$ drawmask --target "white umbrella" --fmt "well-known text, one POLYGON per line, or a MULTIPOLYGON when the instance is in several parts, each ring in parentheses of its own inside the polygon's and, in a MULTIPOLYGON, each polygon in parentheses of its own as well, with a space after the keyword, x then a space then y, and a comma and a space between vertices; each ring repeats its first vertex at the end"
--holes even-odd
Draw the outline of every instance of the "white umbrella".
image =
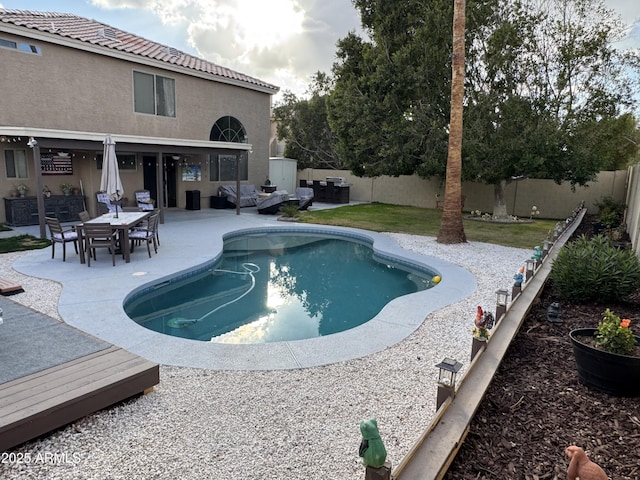
POLYGON ((124 195, 124 191, 119 173, 118 162, 115 150, 115 141, 108 134, 104 141, 104 148, 101 179, 100 190, 106 193, 114 204, 116 209, 116 218, 118 214, 117 203, 124 195))

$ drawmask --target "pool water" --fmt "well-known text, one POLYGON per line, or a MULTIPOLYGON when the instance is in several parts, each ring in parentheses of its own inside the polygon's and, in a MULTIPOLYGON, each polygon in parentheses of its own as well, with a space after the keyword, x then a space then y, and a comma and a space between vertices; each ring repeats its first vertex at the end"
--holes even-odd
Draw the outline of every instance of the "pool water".
POLYGON ((246 344, 297 340, 329 335, 350 329, 367 322, 378 314, 385 305, 395 298, 432 287, 434 273, 419 269, 395 265, 388 259, 377 258, 369 244, 351 238, 326 235, 291 233, 263 233, 238 236, 226 241, 220 261, 208 268, 178 281, 166 282, 149 291, 133 296, 125 302, 124 308, 129 317, 146 328, 166 334, 196 340, 223 343, 246 344))

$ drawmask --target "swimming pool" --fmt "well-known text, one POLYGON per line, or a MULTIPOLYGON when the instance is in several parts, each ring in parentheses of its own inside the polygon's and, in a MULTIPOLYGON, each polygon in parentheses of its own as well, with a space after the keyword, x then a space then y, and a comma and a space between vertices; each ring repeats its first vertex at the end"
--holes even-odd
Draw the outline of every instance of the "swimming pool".
POLYGON ((388 255, 374 252, 372 242, 356 236, 311 232, 292 231, 266 232, 238 233, 225 239, 222 255, 210 264, 183 274, 179 279, 163 282, 126 300, 124 308, 128 315, 139 324, 153 331, 182 338, 219 343, 244 344, 292 341, 330 335, 354 328, 371 320, 393 299, 430 288, 434 285, 434 271, 388 255))

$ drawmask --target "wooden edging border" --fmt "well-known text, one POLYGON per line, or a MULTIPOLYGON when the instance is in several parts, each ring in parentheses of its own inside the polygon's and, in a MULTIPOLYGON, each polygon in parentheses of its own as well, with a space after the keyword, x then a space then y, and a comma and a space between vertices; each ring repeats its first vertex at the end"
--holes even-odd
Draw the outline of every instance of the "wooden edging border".
POLYGON ((581 223, 586 212, 584 207, 577 215, 574 221, 564 229, 535 273, 523 286, 523 290, 509 305, 505 314, 500 318, 485 348, 477 354, 460 383, 454 398, 444 403, 437 413, 430 426, 426 429, 413 447, 392 473, 392 478, 396 480, 439 480, 443 478, 461 446, 469 430, 470 424, 512 340, 518 332, 535 299, 539 296, 549 276, 552 263, 560 250, 581 223))

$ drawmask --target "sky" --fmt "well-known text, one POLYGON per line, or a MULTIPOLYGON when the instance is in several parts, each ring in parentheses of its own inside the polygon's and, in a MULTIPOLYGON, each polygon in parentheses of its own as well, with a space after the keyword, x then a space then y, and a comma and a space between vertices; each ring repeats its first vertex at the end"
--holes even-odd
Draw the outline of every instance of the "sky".
MULTIPOLYGON (((0 0, 0 8, 71 13, 96 20, 117 28, 177 49, 278 86, 282 92, 287 90, 303 96, 314 73, 320 71, 329 73, 335 60, 336 42, 352 31, 361 32, 359 15, 350 0, 56 0, 0 0)), ((629 36, 621 45, 625 48, 640 48, 640 0, 605 0, 605 4, 620 14, 624 22, 629 24, 629 36)))

